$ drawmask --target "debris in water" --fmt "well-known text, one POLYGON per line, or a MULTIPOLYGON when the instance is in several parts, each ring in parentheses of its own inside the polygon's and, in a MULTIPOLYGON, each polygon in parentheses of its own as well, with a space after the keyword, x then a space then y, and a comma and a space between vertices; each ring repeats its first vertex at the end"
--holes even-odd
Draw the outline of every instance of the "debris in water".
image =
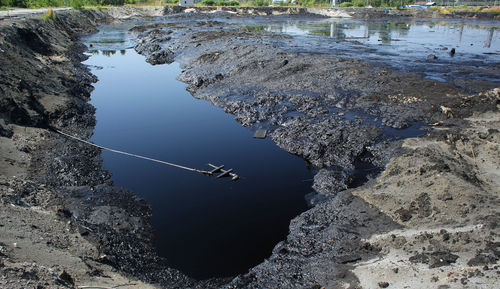
POLYGON ((233 171, 233 169, 225 170, 223 169, 225 165, 217 166, 209 163, 208 165, 212 167, 214 169, 209 172, 210 176, 211 175, 217 172, 221 172, 220 173, 216 178, 220 178, 229 176, 232 177, 232 180, 235 181, 239 179, 239 176, 231 171, 233 171))
POLYGON ((261 129, 260 129, 256 131, 253 137, 255 138, 262 139, 266 138, 267 132, 267 130, 261 129))
POLYGON ((117 150, 98 145, 91 142, 63 132, 57 129, 52 127, 51 130, 57 133, 78 141, 98 148, 104 150, 110 151, 116 153, 133 157, 146 160, 155 162, 160 163, 174 167, 210 176, 217 172, 221 172, 222 173, 216 177, 221 179, 222 177, 231 176, 233 181, 239 180, 239 175, 232 173, 232 169, 224 170, 224 165, 218 166, 213 165, 209 163, 208 165, 214 169, 210 171, 201 170, 180 165, 168 162, 147 157, 139 155, 117 150))

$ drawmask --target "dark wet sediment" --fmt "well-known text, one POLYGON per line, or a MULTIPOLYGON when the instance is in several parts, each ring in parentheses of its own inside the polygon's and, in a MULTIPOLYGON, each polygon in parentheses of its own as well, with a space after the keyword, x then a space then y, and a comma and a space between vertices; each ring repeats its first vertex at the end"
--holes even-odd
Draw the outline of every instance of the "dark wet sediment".
MULTIPOLYGON (((323 196, 315 207, 292 219, 289 237, 277 245, 269 259, 235 279, 196 281, 173 269, 154 253, 149 205, 128 191, 111 186, 107 172, 103 170, 99 152, 55 135, 37 127, 49 124, 88 138, 94 125, 93 110, 87 103, 93 77, 79 63, 82 59, 81 49, 74 46, 79 35, 70 31, 89 32, 95 29, 94 19, 109 19, 105 13, 79 12, 62 17, 53 24, 34 19, 2 25, 1 81, 2 103, 2 143, 15 142, 20 154, 29 154, 29 173, 20 180, 2 176, 2 205, 4 209, 37 206, 49 211, 72 227, 67 229, 92 242, 99 254, 78 257, 94 263, 108 264, 130 276, 168 288, 320 288, 324 286, 335 288, 346 283, 355 286, 365 281, 352 270, 362 261, 387 254, 387 248, 417 252, 416 256, 453 256, 451 252, 465 256, 442 265, 446 270, 454 262, 468 261, 483 266, 478 274, 488 275, 497 261, 494 224, 498 223, 498 198, 492 194, 495 183, 490 167, 495 168, 498 134, 494 115, 481 124, 480 113, 498 113, 499 96, 498 89, 471 95, 456 86, 378 67, 362 61, 323 55, 301 54, 260 42, 266 40, 286 39, 290 36, 235 29, 214 22, 203 24, 207 31, 195 32, 198 19, 204 19, 204 15, 190 15, 190 21, 168 26, 172 33, 148 32, 159 27, 146 28, 137 50, 149 57, 160 51, 150 62, 169 62, 173 57, 183 65, 184 72, 178 77, 189 84, 189 90, 195 97, 208 100, 232 114, 242 125, 268 129, 273 140, 284 149, 300 156, 320 170, 314 186, 323 196), (414 128, 418 123, 439 125, 443 131, 433 131, 425 138, 411 140, 402 148, 401 136, 390 130, 414 128), (430 225, 443 230, 404 238, 391 234, 381 241, 367 241, 371 236, 406 227, 420 229, 430 225), (355 190, 339 191, 356 185, 356 169, 383 169, 388 162, 389 167, 377 180, 355 190), (465 118, 474 115, 480 128, 472 126, 465 118), (454 231, 454 226, 464 226, 463 231, 454 231), (477 251, 470 259, 465 253, 477 251), (28 135, 34 129, 38 134, 28 135)), ((1 243, 0 270, 4 274, 12 271, 10 262, 16 251, 15 246, 1 243)), ((22 288, 25 275, 20 274, 10 277, 22 288)), ((7 159, 10 165, 22 167, 25 163, 7 159)), ((95 270, 90 266, 85 274, 107 274, 95 270)), ((382 284, 398 282, 396 277, 391 280, 380 280, 382 284)), ((461 284, 476 276, 465 276, 461 284)))
MULTIPOLYGON (((276 246, 271 257, 245 274, 234 279, 227 288, 305 288, 319 284, 327 284, 333 288, 346 283, 357 284, 359 280, 349 272, 349 264, 368 259, 379 250, 362 241, 364 234, 382 233, 399 228, 399 224, 391 221, 386 216, 344 190, 358 186, 375 177, 391 159, 408 151, 401 146, 405 138, 425 135, 429 129, 426 124, 449 123, 448 107, 458 119, 470 116, 473 112, 486 111, 496 104, 495 98, 486 95, 470 98, 471 103, 464 105, 465 91, 458 85, 424 78, 420 75, 394 70, 368 62, 319 54, 288 51, 281 43, 289 40, 290 36, 229 26, 216 20, 205 23, 192 21, 188 23, 182 20, 168 24, 173 30, 167 39, 158 37, 162 32, 148 31, 138 36, 140 43, 135 49, 147 57, 157 56, 158 52, 150 53, 147 48, 153 44, 159 52, 167 48, 169 57, 174 57, 182 64, 183 72, 178 78, 188 84, 188 89, 194 97, 207 100, 234 115, 238 122, 253 129, 266 128, 273 141, 288 152, 301 156, 319 171, 314 180, 313 189, 327 197, 311 197, 310 202, 318 205, 291 221, 289 238, 276 246), (362 223, 362 231, 344 229, 350 227, 356 228, 362 223), (202 27, 203 32, 197 32, 196 27, 202 27), (369 233, 366 228, 376 228, 369 233)), ((487 88, 498 84, 492 82, 480 87, 487 88)))
MULTIPOLYGON (((234 115, 238 122, 253 129, 264 128, 275 143, 288 152, 302 157, 316 168, 324 168, 334 171, 338 187, 349 188, 350 176, 357 168, 370 167, 365 173, 369 175, 373 165, 381 169, 392 154, 397 151, 398 139, 426 134, 424 123, 433 123, 444 119, 440 106, 453 106, 453 95, 463 93, 452 84, 425 79, 415 74, 393 71, 362 61, 317 54, 312 51, 307 54, 286 51, 291 36, 263 31, 251 31, 213 19, 207 23, 203 14, 191 18, 201 20, 188 22, 180 20, 164 24, 164 28, 153 28, 139 34, 136 50, 153 63, 171 61, 174 56, 182 65, 183 71, 178 79, 188 84, 188 89, 196 98, 204 99, 234 115)), ((131 31, 139 31, 138 26, 131 31)))

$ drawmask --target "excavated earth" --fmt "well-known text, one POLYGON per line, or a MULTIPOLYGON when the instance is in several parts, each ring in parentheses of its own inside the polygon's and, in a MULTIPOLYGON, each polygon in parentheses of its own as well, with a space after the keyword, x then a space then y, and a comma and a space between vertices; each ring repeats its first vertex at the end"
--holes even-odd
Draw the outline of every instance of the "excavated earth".
POLYGON ((388 66, 311 51, 296 51, 288 44, 291 36, 217 20, 260 16, 241 14, 299 14, 287 17, 323 17, 306 10, 269 9, 205 13, 184 13, 182 8, 117 8, 106 10, 56 12, 55 20, 43 21, 39 15, 3 19, 0 23, 0 151, 0 172, 0 288, 69 288, 81 286, 120 286, 138 288, 491 288, 499 283, 499 260, 500 126, 500 95, 499 64, 485 67, 486 74, 497 75, 496 82, 460 79, 460 85, 423 78, 421 74, 402 72, 388 66), (141 17, 141 24, 129 30, 136 40, 135 50, 154 66, 178 61, 183 69, 179 78, 194 97, 206 100, 232 114, 238 122, 253 129, 266 129, 270 138, 283 149, 304 159, 318 172, 314 177, 313 194, 307 197, 312 208, 291 220, 289 237, 276 245, 270 257, 244 274, 230 278, 195 280, 168 266, 168 261, 156 255, 150 205, 126 189, 114 187, 107 171, 103 169, 100 151, 56 134, 51 128, 58 128, 83 138, 90 138, 95 125, 94 108, 88 103, 95 78, 82 63, 85 49, 78 37, 96 31, 98 23, 123 20, 141 17), (171 14, 164 22, 150 17, 171 14))

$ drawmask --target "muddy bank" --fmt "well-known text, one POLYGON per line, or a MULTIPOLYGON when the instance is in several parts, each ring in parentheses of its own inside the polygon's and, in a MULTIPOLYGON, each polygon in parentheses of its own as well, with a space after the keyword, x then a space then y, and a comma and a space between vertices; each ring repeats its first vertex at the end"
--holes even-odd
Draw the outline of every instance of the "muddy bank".
MULTIPOLYGON (((402 146, 405 152, 392 159, 379 177, 358 188, 340 192, 336 197, 330 198, 291 221, 290 234, 285 241, 276 246, 272 256, 265 262, 251 269, 249 273, 234 279, 229 288, 259 288, 266 287, 289 288, 425 288, 432 286, 439 288, 489 288, 498 281, 498 186, 498 141, 490 141, 498 138, 498 112, 477 113, 467 120, 467 124, 462 126, 448 125, 432 132, 424 138, 413 138, 405 140, 402 146)), ((499 90, 488 94, 498 101, 499 90)), ((338 188, 326 188, 330 192, 335 192, 338 188)))
POLYGON ((456 146, 457 141, 473 142, 471 154, 484 149, 484 158, 495 160, 476 174, 491 174, 498 166, 498 158, 494 152, 499 143, 480 142, 480 131, 487 131, 483 138, 496 139, 498 122, 476 123, 465 118, 476 115, 485 122, 490 112, 497 119, 499 98, 496 82, 467 86, 476 92, 471 94, 452 84, 423 79, 420 75, 391 70, 362 61, 342 58, 307 51, 295 53, 282 48, 291 36, 254 30, 248 26, 232 26, 194 13, 188 22, 182 17, 160 26, 141 26, 131 30, 138 35, 137 51, 145 55, 148 62, 155 64, 169 63, 175 60, 182 64, 183 71, 179 79, 189 84, 188 89, 194 97, 207 100, 234 115, 236 120, 252 129, 267 129, 272 140, 285 150, 302 157, 318 170, 313 187, 319 194, 311 199, 316 206, 293 220, 287 240, 277 245, 269 259, 227 284, 228 288, 334 288, 344 287, 384 288, 393 284, 410 284, 415 287, 432 284, 455 287, 470 283, 483 288, 493 285, 497 270, 495 253, 498 236, 494 228, 498 217, 493 208, 497 207, 498 197, 494 177, 479 181, 473 170, 476 156, 465 160, 467 145, 456 146), (476 200, 477 189, 484 192, 484 200, 476 200), (438 184, 434 180, 446 179, 452 183, 438 184), (484 264, 474 263, 477 259, 490 260, 484 264), (352 189, 370 179, 374 179, 356 189, 352 189), (480 259, 484 251, 491 257, 480 259), (453 217, 462 205, 460 216, 453 217), (483 241, 477 234, 490 237, 483 241), (477 256, 468 253, 477 248, 477 256), (415 270, 423 275, 412 276, 415 270), (387 193, 386 187, 395 187, 387 193), (413 129, 422 125, 424 130, 413 129), (455 197, 442 197, 448 193, 455 197))
POLYGON ((138 278, 169 287, 182 287, 192 284, 192 280, 175 270, 166 267, 165 261, 157 257, 154 248, 154 233, 150 223, 151 207, 129 191, 112 186, 109 173, 103 169, 100 151, 59 136, 47 128, 54 127, 84 138, 90 137, 95 124, 94 109, 88 102, 96 79, 82 63, 85 46, 78 40, 82 34, 95 32, 99 22, 113 20, 106 12, 98 11, 56 12, 55 20, 45 21, 36 15, 20 19, 4 20, 0 25, 1 32, 0 63, 2 68, 0 81, 1 101, 1 186, 2 202, 0 271, 3 277, 0 281, 1 287, 10 288, 53 288, 99 284, 113 286, 130 283, 146 287, 138 278))
POLYGON ((259 16, 269 16, 286 15, 320 17, 342 18, 365 19, 380 19, 403 18, 463 18, 486 19, 498 19, 499 15, 495 13, 479 12, 453 12, 450 14, 442 14, 438 11, 434 11, 429 9, 397 9, 375 8, 315 8, 293 7, 200 7, 166 6, 163 11, 164 15, 183 13, 204 13, 225 12, 235 15, 246 16, 250 15, 259 16))
POLYGON ((453 11, 449 14, 440 14, 441 17, 446 18, 456 18, 477 19, 492 19, 499 20, 500 18, 500 14, 498 13, 481 12, 463 11, 453 11))
MULTIPOLYGON (((499 90, 491 90, 495 83, 474 86, 475 93, 467 93, 452 85, 422 78, 418 75, 396 72, 361 61, 331 56, 288 51, 279 44, 291 37, 218 22, 205 14, 174 14, 172 22, 141 25, 132 30, 138 37, 137 49, 152 65, 179 61, 184 69, 179 78, 189 84, 188 90, 197 98, 205 99, 234 115, 236 120, 252 129, 263 128, 280 147, 303 158, 316 169, 314 207, 291 221, 289 237, 275 247, 271 257, 245 274, 228 279, 196 281, 169 267, 167 260, 157 257, 153 246, 154 231, 149 222, 152 213, 149 205, 129 191, 112 186, 108 173, 102 167, 100 152, 57 135, 43 127, 53 126, 85 138, 90 137, 95 122, 93 109, 87 102, 95 79, 80 62, 83 58, 79 35, 95 31, 97 21, 111 21, 111 16, 103 11, 57 13, 56 21, 45 22, 38 17, 1 22, 0 68, 1 115, 0 252, 0 285, 9 288, 51 288, 92 285, 152 287, 144 282, 167 288, 337 288, 341 287, 386 288, 443 286, 447 288, 490 288, 498 282, 498 176, 500 164, 499 147, 499 90), (418 138, 411 138, 419 125, 426 130, 416 130, 418 138)), ((150 16, 160 13, 155 9, 136 10, 127 8, 112 15, 127 18, 150 16)))
MULTIPOLYGON (((152 64, 171 63, 174 59, 182 64, 183 71, 178 79, 189 84, 188 89, 196 98, 204 99, 234 115, 237 121, 253 130, 266 129, 273 141, 286 151, 304 158, 312 167, 322 170, 317 179, 329 179, 336 188, 347 188, 374 176, 400 148, 400 139, 425 134, 425 124, 445 121, 448 117, 444 110, 453 108, 455 116, 471 114, 470 108, 458 108, 460 96, 467 94, 452 83, 444 83, 422 78, 420 75, 391 70, 362 61, 315 53, 313 47, 300 53, 290 51, 291 35, 254 31, 252 27, 225 23, 214 20, 206 21, 203 14, 193 15, 186 22, 184 14, 176 22, 137 27, 130 30, 138 35, 137 51, 146 56, 146 61, 152 64)), ((477 99, 477 109, 486 109, 494 105, 494 100, 477 99)), ((497 83, 487 83, 482 88, 494 88, 497 83)), ((314 187, 321 193, 320 185, 314 187)), ((474 85, 467 85, 470 90, 474 85)))
POLYGON ((346 18, 376 18, 399 17, 414 17, 418 15, 418 17, 432 17, 433 13, 426 13, 421 11, 411 11, 401 12, 397 10, 380 9, 376 8, 369 9, 357 8, 359 9, 341 8, 316 8, 294 7, 273 7, 269 6, 257 7, 195 7, 170 6, 166 6, 164 9, 164 15, 183 13, 212 13, 219 12, 242 16, 278 16, 276 15, 323 17, 346 18))
POLYGON ((165 15, 171 14, 196 12, 197 13, 207 13, 222 12, 229 13, 235 15, 261 15, 265 16, 278 15, 301 15, 308 14, 307 8, 297 7, 228 7, 224 6, 220 7, 193 7, 171 6, 165 6, 164 11, 165 15))

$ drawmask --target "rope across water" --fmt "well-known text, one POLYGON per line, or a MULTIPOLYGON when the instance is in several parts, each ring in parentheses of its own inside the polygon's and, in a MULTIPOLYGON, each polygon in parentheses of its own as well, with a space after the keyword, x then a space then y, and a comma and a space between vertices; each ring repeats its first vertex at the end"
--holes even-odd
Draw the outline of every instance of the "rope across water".
POLYGON ((212 174, 208 171, 200 170, 168 162, 147 157, 135 154, 130 153, 109 148, 95 144, 91 142, 63 132, 54 128, 53 130, 59 134, 86 144, 92 146, 96 147, 100 149, 105 150, 116 153, 133 157, 137 158, 151 161, 163 164, 182 169, 187 170, 193 172, 200 173, 206 175, 210 175, 212 174))

